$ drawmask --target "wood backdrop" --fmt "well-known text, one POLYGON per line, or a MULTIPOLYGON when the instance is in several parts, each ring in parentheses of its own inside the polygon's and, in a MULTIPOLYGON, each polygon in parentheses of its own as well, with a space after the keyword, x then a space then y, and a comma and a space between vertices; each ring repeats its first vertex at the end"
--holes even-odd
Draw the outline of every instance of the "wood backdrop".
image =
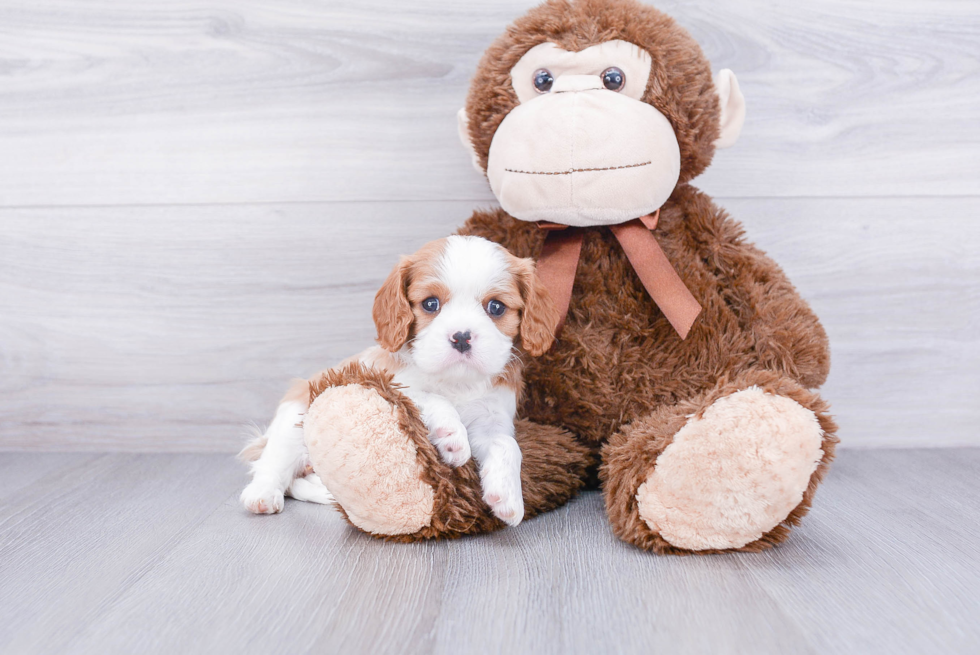
MULTIPOLYGON (((153 4, 129 0, 4 0, 0 6, 0 449, 232 451, 240 444, 242 424, 267 421, 288 378, 308 374, 371 343, 370 300, 397 256, 448 232, 493 198, 456 139, 455 115, 481 53, 506 24, 535 3, 524 0, 402 2, 398 0, 180 0, 153 4)), ((980 9, 974 0, 784 1, 752 0, 666 0, 660 3, 698 38, 716 68, 735 69, 749 104, 742 140, 696 182, 745 224, 751 237, 779 261, 822 317, 833 342, 833 374, 824 389, 839 418, 844 446, 980 444, 980 55, 980 9)))

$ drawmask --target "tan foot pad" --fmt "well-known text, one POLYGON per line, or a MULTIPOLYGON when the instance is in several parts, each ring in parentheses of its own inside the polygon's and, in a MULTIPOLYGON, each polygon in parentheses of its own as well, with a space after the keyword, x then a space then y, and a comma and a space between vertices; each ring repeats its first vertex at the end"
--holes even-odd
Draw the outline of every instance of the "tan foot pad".
POLYGON ((823 433, 814 413, 789 398, 765 393, 756 386, 716 400, 699 418, 691 418, 659 457, 654 470, 639 488, 636 496, 640 517, 674 547, 696 550, 738 548, 758 539, 782 522, 801 501, 811 476, 823 456, 821 445, 823 433))
POLYGON ((357 384, 326 389, 312 404, 304 421, 305 437, 314 469, 347 514, 352 523, 366 532, 383 535, 411 534, 431 524, 434 505, 434 493, 431 486, 422 481, 423 468, 418 461, 416 447, 400 429, 397 410, 376 391, 357 384))

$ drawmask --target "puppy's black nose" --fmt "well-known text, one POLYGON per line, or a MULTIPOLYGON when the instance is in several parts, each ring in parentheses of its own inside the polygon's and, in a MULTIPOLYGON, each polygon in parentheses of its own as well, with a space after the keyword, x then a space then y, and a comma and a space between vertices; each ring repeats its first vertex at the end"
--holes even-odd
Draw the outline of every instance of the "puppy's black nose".
POLYGON ((470 343, 471 337, 470 331, 465 332, 456 332, 450 340, 453 348, 462 353, 464 353, 472 348, 470 343))

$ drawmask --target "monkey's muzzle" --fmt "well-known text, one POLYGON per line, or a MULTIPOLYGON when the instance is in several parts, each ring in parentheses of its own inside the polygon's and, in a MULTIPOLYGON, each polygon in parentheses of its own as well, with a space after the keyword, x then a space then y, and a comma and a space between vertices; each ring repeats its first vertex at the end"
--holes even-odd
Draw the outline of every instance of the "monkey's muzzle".
POLYGON ((680 168, 679 146, 669 121, 651 105, 603 88, 571 89, 556 88, 553 92, 523 103, 512 110, 497 129, 490 147, 487 174, 493 191, 504 210, 516 218, 527 221, 549 221, 575 226, 618 224, 652 212, 662 206, 677 184, 680 168))

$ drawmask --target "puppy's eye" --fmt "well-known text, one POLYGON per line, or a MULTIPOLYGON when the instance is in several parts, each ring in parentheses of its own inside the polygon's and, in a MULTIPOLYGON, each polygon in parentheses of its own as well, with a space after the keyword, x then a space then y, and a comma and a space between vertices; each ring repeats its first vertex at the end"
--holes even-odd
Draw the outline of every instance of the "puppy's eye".
POLYGON ((533 83, 535 88, 538 93, 546 93, 550 91, 552 87, 554 79, 551 73, 546 69, 538 69, 533 76, 533 83))
POLYGON ((496 318, 502 316, 505 312, 507 308, 504 304, 499 301, 494 299, 488 302, 486 310, 489 315, 496 318))
POLYGON ((440 302, 438 298, 434 297, 429 297, 422 302, 422 306, 423 310, 429 313, 434 313, 438 311, 440 307, 440 302))
POLYGON ((601 75, 604 87, 613 91, 621 91, 625 84, 625 75, 622 70, 617 67, 609 67, 601 75))

